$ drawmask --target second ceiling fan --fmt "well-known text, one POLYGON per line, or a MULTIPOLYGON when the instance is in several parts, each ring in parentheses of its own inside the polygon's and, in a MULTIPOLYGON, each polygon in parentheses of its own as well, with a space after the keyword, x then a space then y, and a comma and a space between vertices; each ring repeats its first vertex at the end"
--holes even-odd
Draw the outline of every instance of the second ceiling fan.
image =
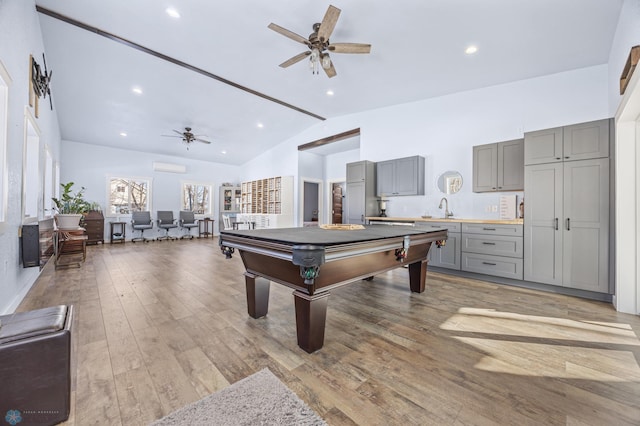
POLYGON ((329 55, 329 52, 336 53, 366 54, 370 53, 371 48, 371 44, 355 43, 330 43, 329 38, 334 29, 340 14, 341 10, 330 4, 321 23, 315 23, 313 26, 313 32, 307 39, 274 23, 268 25, 269 28, 293 40, 306 45, 310 51, 303 52, 295 56, 280 64, 280 67, 285 68, 298 62, 307 57, 310 57, 312 71, 315 75, 319 72, 319 68, 323 69, 329 78, 336 76, 336 71, 329 55))
POLYGON ((161 135, 167 137, 177 137, 181 138, 183 142, 187 145, 187 151, 190 144, 196 141, 208 144, 211 144, 211 142, 205 139, 200 138, 203 135, 196 135, 191 131, 191 127, 185 127, 185 131, 180 131, 173 129, 176 135, 161 135))

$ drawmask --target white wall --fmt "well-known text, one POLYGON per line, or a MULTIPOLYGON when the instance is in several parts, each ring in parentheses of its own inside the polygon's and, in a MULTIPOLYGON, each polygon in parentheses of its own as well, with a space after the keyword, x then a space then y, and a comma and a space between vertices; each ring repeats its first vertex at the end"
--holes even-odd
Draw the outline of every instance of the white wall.
MULTIPOLYGON (((37 267, 23 268, 20 262, 19 243, 19 230, 22 223, 22 172, 25 120, 25 107, 28 108, 29 82, 29 55, 32 54, 38 63, 42 64, 42 54, 44 50, 38 18, 33 0, 7 1, 0 1, 0 58, 12 80, 9 89, 8 116, 8 138, 7 157, 9 186, 7 220, 0 227, 0 314, 13 312, 40 273, 37 267)), ((40 102, 40 115, 36 122, 41 132, 40 155, 40 164, 45 164, 44 145, 48 146, 55 162, 59 159, 60 134, 57 122, 56 111, 49 110, 49 98, 40 102)), ((40 216, 43 215, 42 188, 40 188, 39 204, 40 216)), ((55 108, 55 72, 52 87, 55 108)), ((40 170, 40 182, 44 181, 43 171, 40 170)))
POLYGON ((426 156, 426 196, 393 197, 388 205, 388 216, 417 216, 428 212, 436 217, 443 213, 437 208, 441 195, 435 185, 436 178, 446 170, 458 170, 463 176, 464 184, 460 193, 449 196, 450 208, 457 217, 498 218, 500 213, 486 212, 487 207, 498 205, 500 194, 475 194, 471 191, 472 167, 472 146, 520 138, 525 132, 610 117, 608 105, 608 65, 602 65, 582 69, 405 104, 399 105, 331 119, 313 126, 245 165, 242 172, 249 178, 295 173, 295 157, 298 145, 358 127, 361 129, 359 159, 377 161, 414 155, 426 156))
MULTIPOLYGON (((172 210, 176 218, 181 208, 180 194, 182 181, 192 181, 213 184, 212 197, 214 212, 211 216, 214 220, 214 233, 218 230, 219 194, 219 186, 224 182, 239 183, 239 167, 235 166, 181 158, 111 148, 69 141, 62 141, 61 182, 74 181, 76 187, 85 186, 85 199, 100 203, 105 210, 107 203, 107 175, 152 178, 152 193, 151 206, 152 216, 155 220, 157 210, 172 210), (153 161, 186 165, 186 174, 154 172, 152 167, 153 161)), ((130 222, 130 216, 120 216, 121 221, 130 222)), ((126 233, 129 239, 133 234, 128 224, 126 233)), ((158 232, 155 226, 150 236, 157 236, 158 232)), ((105 217, 106 224, 115 217, 105 217)), ((105 238, 107 238, 108 229, 105 229, 105 238)))
POLYGON ((614 116, 617 110, 621 100, 620 90, 620 77, 629 54, 630 48, 640 44, 640 0, 625 0, 622 7, 618 24, 612 45, 609 58, 609 112, 610 116, 614 116))

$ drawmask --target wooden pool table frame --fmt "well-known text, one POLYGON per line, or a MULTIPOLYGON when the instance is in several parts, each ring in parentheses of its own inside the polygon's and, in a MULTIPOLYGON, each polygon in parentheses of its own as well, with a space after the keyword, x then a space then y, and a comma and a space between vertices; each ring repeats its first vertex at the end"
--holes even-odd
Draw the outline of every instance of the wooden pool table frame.
POLYGON ((415 230, 403 235, 366 241, 333 245, 294 244, 258 238, 258 231, 221 231, 219 243, 222 251, 229 258, 237 248, 246 269, 245 277, 248 312, 252 318, 264 317, 268 311, 270 280, 294 289, 294 296, 298 345, 310 354, 323 346, 328 296, 330 290, 361 279, 370 279, 375 275, 408 264, 410 286, 411 292, 422 293, 425 289, 428 252, 433 241, 442 244, 447 237, 447 230, 416 232, 415 230))

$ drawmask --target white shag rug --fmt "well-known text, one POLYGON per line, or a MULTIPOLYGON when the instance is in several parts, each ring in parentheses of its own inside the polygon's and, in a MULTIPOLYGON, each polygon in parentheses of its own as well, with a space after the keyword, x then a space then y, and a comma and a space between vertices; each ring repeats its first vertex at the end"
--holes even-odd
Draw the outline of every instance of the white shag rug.
POLYGON ((326 426, 325 422, 308 406, 272 373, 266 368, 196 402, 182 408, 152 423, 152 426, 183 425, 210 425, 214 426, 259 425, 283 425, 326 426))

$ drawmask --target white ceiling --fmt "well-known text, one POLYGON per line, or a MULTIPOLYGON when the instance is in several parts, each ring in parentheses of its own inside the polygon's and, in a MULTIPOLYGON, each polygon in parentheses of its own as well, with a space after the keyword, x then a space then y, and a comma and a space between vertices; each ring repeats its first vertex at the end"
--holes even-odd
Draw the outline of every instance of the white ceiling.
MULTIPOLYGON (((324 73, 312 75, 306 60, 284 69, 277 65, 307 48, 267 28, 271 21, 307 38, 313 23, 321 21, 329 3, 307 0, 186 1, 130 0, 91 1, 81 0, 36 0, 37 5, 144 47, 316 115, 327 118, 584 67, 606 63, 623 0, 397 0, 389 3, 360 0, 335 0, 331 3, 342 11, 330 41, 369 43, 373 46, 370 55, 331 54, 338 75, 330 80, 324 73), (164 10, 173 5, 182 16, 178 19, 170 18, 164 10), (480 49, 473 55, 466 55, 463 50, 472 43, 480 49)), ((48 67, 53 70, 51 89, 63 139, 155 153, 239 165, 321 120, 47 15, 39 13, 48 67), (178 138, 161 137, 188 126, 214 143, 208 145, 195 142, 188 151, 178 138), (134 85, 143 89, 142 96, 132 93, 134 85)))

